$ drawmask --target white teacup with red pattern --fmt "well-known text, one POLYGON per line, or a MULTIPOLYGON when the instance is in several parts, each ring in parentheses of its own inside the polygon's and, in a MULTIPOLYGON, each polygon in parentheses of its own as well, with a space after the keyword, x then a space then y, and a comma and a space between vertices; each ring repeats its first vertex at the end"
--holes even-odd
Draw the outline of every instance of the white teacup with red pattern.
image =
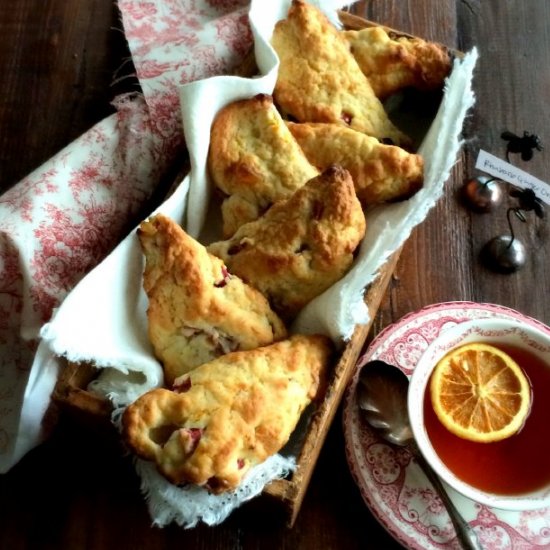
POLYGON ((438 475, 449 485, 460 493, 473 500, 492 507, 518 511, 550 507, 550 328, 541 325, 540 328, 515 321, 499 319, 480 319, 462 323, 446 330, 430 344, 420 359, 412 375, 408 395, 408 407, 411 425, 416 442, 423 455, 438 475), (487 343, 497 347, 511 356, 517 362, 529 379, 532 391, 531 410, 522 428, 514 435, 502 441, 491 443, 478 443, 462 439, 449 432, 439 421, 432 407, 429 388, 431 373, 440 359, 454 348, 473 342, 487 343))

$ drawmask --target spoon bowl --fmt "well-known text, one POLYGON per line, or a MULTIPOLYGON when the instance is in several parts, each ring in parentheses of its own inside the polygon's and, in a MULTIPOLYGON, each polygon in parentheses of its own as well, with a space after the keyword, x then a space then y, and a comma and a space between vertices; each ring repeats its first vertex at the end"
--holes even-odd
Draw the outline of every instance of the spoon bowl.
POLYGON ((358 380, 357 393, 358 402, 369 425, 376 429, 383 438, 394 445, 401 446, 409 445, 413 440, 413 434, 410 424, 406 405, 409 382, 407 376, 399 369, 379 360, 370 362, 362 371, 358 380))

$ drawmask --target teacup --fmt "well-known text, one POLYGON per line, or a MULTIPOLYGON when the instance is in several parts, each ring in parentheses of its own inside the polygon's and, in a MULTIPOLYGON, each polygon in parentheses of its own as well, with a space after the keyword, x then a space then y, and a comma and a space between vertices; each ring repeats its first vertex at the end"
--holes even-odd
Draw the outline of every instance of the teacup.
POLYGON ((450 486, 463 495, 479 503, 500 509, 521 511, 542 508, 550 506, 550 430, 546 419, 550 418, 550 329, 503 319, 482 319, 465 322, 444 330, 428 347, 421 357, 412 375, 408 396, 408 409, 414 436, 419 449, 438 475, 450 486), (432 408, 429 393, 430 376, 438 361, 451 350, 466 343, 481 342, 493 345, 510 354, 523 369, 530 381, 532 392, 532 405, 530 414, 519 432, 503 442, 491 443, 475 443, 461 439, 447 431, 438 420, 432 408))

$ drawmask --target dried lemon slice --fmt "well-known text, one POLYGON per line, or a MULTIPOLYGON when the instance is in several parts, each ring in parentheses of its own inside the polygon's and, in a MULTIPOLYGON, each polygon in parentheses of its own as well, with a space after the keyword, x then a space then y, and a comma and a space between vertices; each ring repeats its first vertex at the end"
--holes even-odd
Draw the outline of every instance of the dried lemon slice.
POLYGON ((431 399, 434 410, 441 423, 452 433, 464 439, 480 442, 494 442, 510 437, 521 429, 530 411, 531 397, 531 389, 528 379, 520 367, 510 356, 494 346, 480 343, 471 343, 452 350, 439 361, 433 372, 430 384, 431 399))

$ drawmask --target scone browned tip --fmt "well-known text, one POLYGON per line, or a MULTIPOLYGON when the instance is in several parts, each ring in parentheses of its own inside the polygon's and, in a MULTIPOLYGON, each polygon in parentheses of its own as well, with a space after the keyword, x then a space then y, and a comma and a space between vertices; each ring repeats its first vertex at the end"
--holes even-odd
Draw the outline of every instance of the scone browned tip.
POLYGON ((344 37, 318 8, 304 2, 297 0, 292 3, 287 17, 276 24, 272 39, 272 44, 280 59, 279 73, 274 92, 274 98, 279 107, 299 122, 326 122, 344 125, 380 139, 389 140, 395 144, 408 147, 411 142, 389 119, 380 100, 376 97, 368 80, 359 67, 344 37))
POLYGON ((309 179, 317 175, 318 171, 310 164, 286 127, 270 96, 263 94, 251 98, 238 101, 229 104, 218 113, 211 128, 211 137, 208 161, 209 171, 214 183, 227 197, 222 205, 223 228, 224 236, 229 237, 243 224, 256 219, 276 201, 289 196, 309 179))
POLYGON ((145 394, 127 408, 122 419, 124 440, 135 453, 147 460, 154 461, 160 473, 174 484, 192 484, 204 487, 214 494, 235 489, 249 470, 280 450, 289 439, 304 409, 317 395, 330 364, 332 352, 331 342, 326 337, 297 335, 274 344, 249 351, 233 352, 201 366, 184 376, 179 382, 179 391, 156 389, 145 394))
POLYGON ((308 182, 288 199, 275 203, 262 217, 241 227, 231 239, 210 244, 209 251, 223 259, 231 271, 259 290, 268 298, 274 309, 286 320, 292 320, 303 307, 341 278, 352 265, 355 250, 365 234, 366 224, 361 205, 356 195, 352 179, 348 171, 337 165, 331 165, 320 175, 308 182))
POLYGON ((238 277, 230 274, 222 260, 209 254, 204 246, 192 238, 177 224, 165 215, 157 214, 140 225, 138 234, 145 257, 143 284, 148 297, 148 334, 156 356, 162 363, 167 384, 171 384, 176 377, 225 353, 239 349, 252 349, 286 337, 286 329, 279 317, 273 312, 266 299, 260 292, 246 284, 238 277))
POLYGON ((381 27, 370 27, 359 30, 342 31, 343 35, 349 43, 352 53, 362 71, 368 79, 377 97, 384 99, 403 88, 412 87, 425 91, 442 89, 445 78, 449 75, 452 65, 452 58, 448 49, 440 44, 424 40, 420 38, 398 35, 381 27))
POLYGON ((339 125, 318 123, 304 123, 300 124, 287 122, 289 129, 311 163, 321 170, 335 163, 339 164, 349 171, 353 180, 357 196, 365 207, 381 203, 406 199, 411 197, 422 187, 424 179, 424 167, 423 158, 417 154, 412 154, 399 147, 380 143, 377 139, 339 125))

